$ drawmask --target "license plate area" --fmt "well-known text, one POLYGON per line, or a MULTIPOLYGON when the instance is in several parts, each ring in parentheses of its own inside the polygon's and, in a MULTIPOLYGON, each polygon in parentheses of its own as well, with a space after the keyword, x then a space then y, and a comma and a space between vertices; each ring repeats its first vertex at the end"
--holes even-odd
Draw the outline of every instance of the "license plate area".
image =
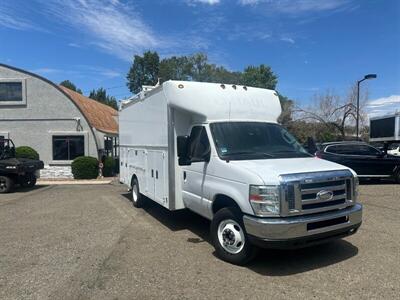
POLYGON ((349 217, 347 216, 342 216, 344 217, 340 217, 332 219, 315 222, 309 223, 307 225, 307 231, 310 231, 323 228, 332 226, 346 223, 349 221, 349 217))

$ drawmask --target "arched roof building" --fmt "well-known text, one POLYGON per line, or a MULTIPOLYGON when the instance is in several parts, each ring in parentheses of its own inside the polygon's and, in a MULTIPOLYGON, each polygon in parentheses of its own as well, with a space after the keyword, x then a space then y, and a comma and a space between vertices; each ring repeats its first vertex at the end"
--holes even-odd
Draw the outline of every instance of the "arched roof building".
POLYGON ((116 154, 110 146, 112 141, 116 144, 118 136, 118 112, 112 108, 62 86, 57 85, 50 81, 36 74, 0 63, 0 137, 11 138, 17 146, 30 146, 39 152, 40 159, 44 161, 46 168, 42 174, 46 177, 70 176, 70 164, 75 157, 84 155, 99 158, 107 152, 116 154))

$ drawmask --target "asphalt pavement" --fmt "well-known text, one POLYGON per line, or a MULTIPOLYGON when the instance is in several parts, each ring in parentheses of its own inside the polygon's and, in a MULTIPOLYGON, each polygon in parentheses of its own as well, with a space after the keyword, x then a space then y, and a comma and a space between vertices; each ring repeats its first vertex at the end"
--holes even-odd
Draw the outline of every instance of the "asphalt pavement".
POLYGON ((360 198, 364 206, 364 221, 358 233, 343 240, 300 250, 282 251, 263 250, 253 262, 245 267, 231 265, 216 258, 208 236, 209 222, 189 211, 170 212, 154 203, 148 203, 144 209, 137 209, 132 206, 125 188, 119 184, 109 185, 76 185, 41 186, 31 190, 20 190, 12 194, 0 195, 0 299, 234 299, 400 299, 400 185, 389 184, 373 185, 361 185, 360 198))

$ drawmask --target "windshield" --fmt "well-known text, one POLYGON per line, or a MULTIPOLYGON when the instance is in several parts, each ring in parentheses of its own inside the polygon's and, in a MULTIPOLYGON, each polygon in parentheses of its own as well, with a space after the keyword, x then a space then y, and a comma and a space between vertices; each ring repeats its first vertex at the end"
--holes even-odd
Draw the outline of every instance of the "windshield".
POLYGON ((12 142, 10 140, 0 137, 0 159, 5 159, 14 157, 14 146, 12 142))
POLYGON ((210 126, 218 154, 223 159, 237 160, 260 159, 286 158, 307 157, 311 156, 296 140, 289 132, 278 124, 255 122, 223 122, 219 123, 212 123, 210 126))

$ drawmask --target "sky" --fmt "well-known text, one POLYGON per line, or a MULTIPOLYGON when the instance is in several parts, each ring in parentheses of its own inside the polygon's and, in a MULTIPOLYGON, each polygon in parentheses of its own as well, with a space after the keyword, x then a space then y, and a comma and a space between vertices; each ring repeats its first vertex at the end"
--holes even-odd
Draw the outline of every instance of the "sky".
POLYGON ((65 79, 71 80, 86 94, 94 88, 105 87, 109 93, 119 99, 131 96, 126 86, 126 76, 135 54, 141 54, 147 50, 157 51, 162 58, 174 55, 187 55, 199 52, 206 53, 212 63, 222 65, 230 70, 241 70, 249 65, 268 64, 279 77, 277 90, 284 95, 295 100, 298 105, 307 106, 315 94, 331 90, 340 95, 345 95, 352 84, 363 78, 365 74, 376 73, 378 79, 361 82, 363 92, 368 91, 369 111, 372 116, 400 111, 400 1, 396 0, 172 0, 62 0, 0 0, 0 62, 39 74, 57 83, 65 79))

